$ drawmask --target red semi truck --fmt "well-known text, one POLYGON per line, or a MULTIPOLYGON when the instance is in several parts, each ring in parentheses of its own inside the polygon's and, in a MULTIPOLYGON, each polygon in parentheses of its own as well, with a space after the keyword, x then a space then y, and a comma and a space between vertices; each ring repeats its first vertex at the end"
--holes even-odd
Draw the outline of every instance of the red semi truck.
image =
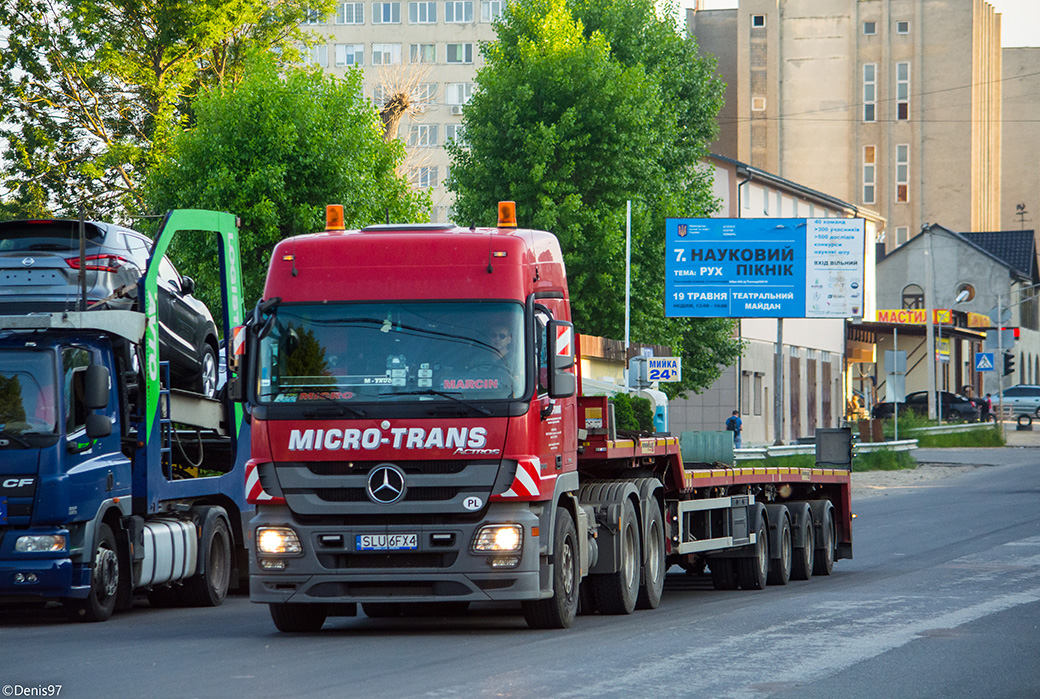
POLYGON ((340 207, 329 207, 326 231, 282 240, 273 252, 263 298, 244 327, 237 329, 232 394, 250 405, 253 451, 247 467, 247 497, 253 504, 250 599, 269 605, 274 624, 282 631, 317 631, 329 616, 355 616, 358 602, 368 616, 389 616, 432 609, 460 610, 472 602, 519 603, 530 627, 568 628, 578 611, 622 614, 659 605, 669 566, 710 573, 717 589, 755 589, 830 572, 836 558, 851 557, 850 475, 847 468, 787 469, 684 462, 676 437, 657 435, 618 436, 606 396, 578 396, 580 380, 563 257, 557 239, 548 232, 517 228, 512 204, 501 204, 497 228, 467 228, 439 224, 378 225, 345 232, 340 207))

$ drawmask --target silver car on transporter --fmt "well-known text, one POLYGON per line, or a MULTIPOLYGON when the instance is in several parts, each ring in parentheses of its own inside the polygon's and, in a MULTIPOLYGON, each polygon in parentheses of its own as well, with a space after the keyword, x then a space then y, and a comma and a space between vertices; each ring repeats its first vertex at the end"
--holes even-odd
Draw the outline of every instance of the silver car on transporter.
MULTIPOLYGON (((80 223, 76 220, 44 219, 0 222, 0 315, 76 310, 80 292, 80 223)), ((163 257, 158 270, 160 357, 170 361, 172 386, 214 397, 217 386, 217 331, 212 315, 204 303, 194 297, 194 280, 179 274, 167 257, 163 257)), ((108 223, 86 221, 84 225, 86 293, 88 309, 137 309, 137 282, 146 268, 152 249, 152 240, 139 232, 108 223)))

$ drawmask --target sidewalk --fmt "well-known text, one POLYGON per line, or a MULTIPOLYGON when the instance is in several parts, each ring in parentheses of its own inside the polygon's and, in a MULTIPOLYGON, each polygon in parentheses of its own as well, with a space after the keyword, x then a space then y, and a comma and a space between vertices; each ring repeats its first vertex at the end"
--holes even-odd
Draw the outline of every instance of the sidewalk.
POLYGON ((1040 447, 1040 419, 1033 422, 1033 430, 1017 430, 1017 424, 1013 421, 1005 421, 1004 426, 1007 447, 1040 447))

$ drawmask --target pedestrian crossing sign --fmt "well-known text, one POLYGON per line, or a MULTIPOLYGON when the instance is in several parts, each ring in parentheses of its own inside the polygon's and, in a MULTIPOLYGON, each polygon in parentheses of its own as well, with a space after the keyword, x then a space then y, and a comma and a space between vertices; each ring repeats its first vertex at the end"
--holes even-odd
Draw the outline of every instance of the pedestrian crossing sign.
POLYGON ((987 371, 993 371, 995 367, 994 360, 994 352, 980 352, 975 354, 975 370, 980 372, 987 371))

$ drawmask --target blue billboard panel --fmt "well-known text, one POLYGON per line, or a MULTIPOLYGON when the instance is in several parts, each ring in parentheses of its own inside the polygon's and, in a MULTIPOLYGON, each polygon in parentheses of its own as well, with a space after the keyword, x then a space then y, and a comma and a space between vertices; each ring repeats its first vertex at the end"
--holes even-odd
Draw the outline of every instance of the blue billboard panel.
POLYGON ((668 219, 666 223, 666 317, 794 317, 839 318, 862 315, 863 219, 668 219))

